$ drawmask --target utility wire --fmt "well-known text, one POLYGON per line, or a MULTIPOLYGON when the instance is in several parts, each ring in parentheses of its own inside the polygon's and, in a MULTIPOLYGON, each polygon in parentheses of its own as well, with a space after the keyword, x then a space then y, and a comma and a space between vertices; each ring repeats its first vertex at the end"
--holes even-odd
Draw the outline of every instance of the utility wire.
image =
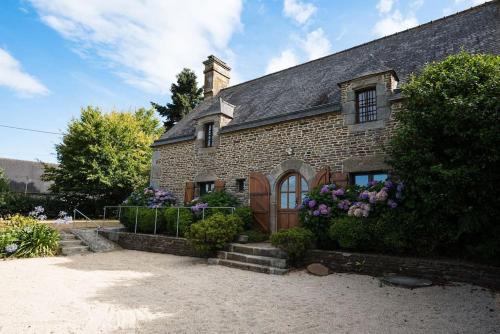
POLYGON ((0 124, 0 127, 8 128, 13 129, 26 131, 42 133, 59 135, 63 135, 63 133, 57 132, 53 132, 40 130, 24 128, 11 126, 0 124))

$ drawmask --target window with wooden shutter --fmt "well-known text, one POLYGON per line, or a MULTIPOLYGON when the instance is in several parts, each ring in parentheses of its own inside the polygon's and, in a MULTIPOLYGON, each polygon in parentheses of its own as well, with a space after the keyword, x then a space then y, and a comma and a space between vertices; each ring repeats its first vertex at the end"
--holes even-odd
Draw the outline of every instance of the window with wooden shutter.
POLYGON ((216 192, 220 192, 224 190, 225 182, 222 180, 216 180, 215 183, 215 190, 216 192))
POLYGON ((187 203, 185 204, 192 202, 195 196, 195 183, 193 182, 186 182, 185 189, 184 203, 187 203))
POLYGON ((327 165, 317 172, 312 182, 312 186, 313 188, 319 186, 327 184, 331 183, 330 182, 330 169, 327 165))

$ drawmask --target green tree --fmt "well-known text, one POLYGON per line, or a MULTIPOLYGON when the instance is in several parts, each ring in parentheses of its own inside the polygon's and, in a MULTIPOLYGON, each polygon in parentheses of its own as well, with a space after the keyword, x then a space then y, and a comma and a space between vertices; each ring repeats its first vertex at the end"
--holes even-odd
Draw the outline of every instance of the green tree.
POLYGON ((395 115, 400 124, 390 145, 391 163, 397 174, 405 182, 407 189, 406 205, 409 209, 405 219, 419 248, 431 251, 436 250, 443 252, 465 252, 492 259, 495 253, 500 259, 500 197, 497 193, 500 184, 500 57, 491 55, 472 55, 462 52, 440 62, 428 64, 418 76, 412 76, 401 90, 406 98, 405 109, 395 115))
POLYGON ((7 196, 9 195, 10 191, 9 182, 6 177, 3 169, 1 167, 0 170, 0 207, 3 207, 6 203, 7 196))
POLYGON ((177 83, 173 83, 170 90, 172 94, 171 98, 172 102, 164 106, 151 102, 154 109, 162 116, 166 118, 164 125, 167 130, 169 129, 179 121, 201 102, 203 98, 203 89, 198 87, 196 74, 191 69, 184 68, 177 76, 177 83))
POLYGON ((4 170, 0 167, 0 193, 9 192, 10 188, 8 179, 6 178, 4 170))
POLYGON ((71 121, 61 143, 56 145, 57 159, 59 164, 57 167, 45 166, 44 179, 55 183, 50 187, 53 192, 63 194, 69 198, 79 197, 81 201, 90 200, 97 201, 103 204, 113 205, 121 203, 133 190, 147 184, 150 167, 152 152, 150 146, 154 140, 160 136, 163 130, 160 123, 154 116, 154 111, 141 108, 133 112, 120 112, 102 113, 100 109, 89 106, 81 111, 80 118, 71 121))

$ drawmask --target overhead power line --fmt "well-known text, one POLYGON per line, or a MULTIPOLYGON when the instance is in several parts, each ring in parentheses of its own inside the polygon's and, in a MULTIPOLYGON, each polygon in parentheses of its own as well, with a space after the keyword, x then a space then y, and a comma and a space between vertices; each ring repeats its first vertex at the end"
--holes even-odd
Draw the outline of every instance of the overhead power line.
POLYGON ((52 132, 48 131, 40 130, 25 128, 17 127, 6 125, 0 124, 0 127, 8 128, 13 129, 26 131, 42 133, 58 135, 63 135, 63 133, 57 132, 52 132))

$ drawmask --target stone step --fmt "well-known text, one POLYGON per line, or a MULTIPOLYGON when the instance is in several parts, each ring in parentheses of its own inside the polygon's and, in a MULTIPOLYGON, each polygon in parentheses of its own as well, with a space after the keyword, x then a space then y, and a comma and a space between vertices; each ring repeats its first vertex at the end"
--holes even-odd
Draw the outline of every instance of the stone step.
POLYGON ((229 267, 256 272, 268 274, 282 275, 288 273, 288 269, 277 268, 268 266, 250 263, 241 262, 232 260, 222 259, 209 259, 209 263, 221 265, 229 267))
POLYGON ((252 255, 241 253, 230 252, 222 251, 218 251, 218 258, 221 259, 229 260, 266 266, 284 269, 288 268, 287 267, 287 261, 286 259, 271 257, 264 256, 252 255))
POLYGON ((62 254, 67 256, 69 255, 82 254, 89 253, 89 247, 84 245, 79 245, 81 246, 74 246, 62 247, 62 254))
POLYGON ((79 240, 75 235, 68 233, 60 233, 60 239, 63 240, 79 240))
POLYGON ((76 239, 65 239, 60 241, 59 243, 61 247, 64 247, 69 246, 69 247, 73 246, 84 245, 81 240, 74 238, 76 239))
POLYGON ((286 259, 287 257, 286 253, 279 249, 269 245, 261 246, 257 246, 249 244, 243 244, 231 243, 228 248, 229 252, 246 254, 251 255, 276 258, 286 259))

